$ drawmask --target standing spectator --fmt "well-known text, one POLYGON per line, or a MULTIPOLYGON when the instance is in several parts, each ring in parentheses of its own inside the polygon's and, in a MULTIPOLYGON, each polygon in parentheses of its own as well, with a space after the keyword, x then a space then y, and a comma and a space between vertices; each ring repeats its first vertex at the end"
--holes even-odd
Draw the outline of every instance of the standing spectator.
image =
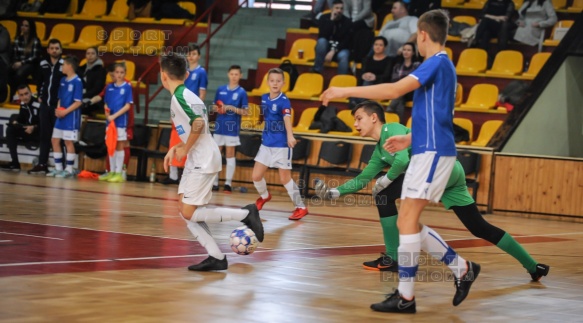
POLYGON ((21 33, 15 39, 13 50, 13 54, 11 70, 12 91, 11 97, 14 95, 16 86, 26 83, 27 78, 35 72, 35 68, 40 58, 41 48, 41 44, 36 32, 36 24, 30 20, 23 20, 20 27, 21 33))
MULTIPOLYGON (((371 9, 371 0, 343 0, 344 8, 344 16, 348 17, 352 22, 352 58, 357 63, 362 63, 369 53, 375 37, 373 30, 375 21, 375 17, 371 9)), ((355 65, 354 65, 353 74, 355 74, 355 65)))
POLYGON ((368 57, 364 62, 362 72, 361 81, 361 85, 370 85, 388 82, 391 80, 392 70, 392 59, 385 55, 385 49, 388 43, 386 39, 382 36, 378 36, 374 39, 373 48, 373 55, 368 57))
POLYGON ((342 0, 334 0, 331 13, 322 15, 319 20, 319 31, 317 44, 315 50, 316 54, 314 66, 311 71, 318 73, 322 73, 324 62, 328 63, 335 59, 338 63, 338 74, 348 74, 349 67, 351 31, 352 25, 351 20, 342 14, 343 10, 343 4, 342 0))
MULTIPOLYGON (((412 73, 420 64, 420 63, 416 54, 415 43, 409 42, 403 45, 401 56, 398 57, 393 69, 391 80, 393 83, 398 81, 412 73)), ((387 108, 388 112, 393 112, 398 114, 401 123, 405 124, 404 112, 405 102, 413 100, 413 93, 410 92, 400 97, 392 100, 387 108)))
POLYGON ((11 43, 10 36, 8 30, 4 26, 0 24, 0 102, 4 102, 9 94, 7 90, 8 77, 9 73, 10 60, 11 50, 11 43))
POLYGON ((313 18, 318 19, 319 19, 324 9, 324 5, 327 4, 330 9, 333 7, 333 0, 316 0, 316 2, 314 6, 313 5, 312 14, 313 18))
POLYGON ((552 27, 557 21, 557 15, 550 0, 529 0, 524 2, 519 11, 519 18, 517 22, 518 27, 514 35, 514 40, 518 41, 525 44, 533 46, 537 45, 541 40, 541 35, 544 35, 545 28, 552 27))
POLYGON ((18 87, 18 94, 20 102, 20 107, 19 114, 11 117, 6 129, 6 134, 7 144, 11 157, 11 161, 9 164, 0 166, 0 169, 10 171, 18 172, 21 170, 17 150, 17 144, 19 139, 25 141, 38 141, 39 109, 40 105, 37 99, 33 97, 30 89, 28 85, 24 84, 18 87))
MULTIPOLYGON (((83 90, 83 102, 85 103, 90 102, 91 98, 99 94, 105 86, 106 72, 103 62, 97 55, 97 47, 91 47, 86 50, 86 61, 88 62, 79 68, 79 75, 82 79, 84 87, 83 90)), ((90 115, 92 113, 102 109, 103 105, 101 104, 93 104, 95 105, 84 104, 82 107, 82 114, 90 115)))
POLYGON ((55 111, 57 107, 60 82, 63 75, 62 71, 63 59, 61 59, 62 49, 61 42, 57 39, 50 39, 47 50, 49 58, 40 62, 40 79, 37 87, 39 99, 41 103, 40 111, 39 130, 40 143, 39 162, 34 168, 28 171, 29 174, 39 175, 43 175, 47 173, 48 158, 51 145, 51 140, 56 119, 55 111))
POLYGON ((389 41, 385 51, 386 55, 392 58, 396 57, 401 46, 407 42, 412 42, 416 40, 417 24, 418 18, 414 16, 409 15, 406 5, 401 1, 394 1, 391 12, 393 15, 394 20, 387 22, 381 29, 378 36, 382 36, 389 41))
POLYGON ((505 50, 507 46, 510 30, 510 20, 515 8, 513 0, 488 0, 485 4, 483 8, 480 22, 476 31, 476 38, 477 46, 488 51, 490 40, 496 37, 498 38, 497 45, 497 50, 493 53, 489 53, 488 58, 488 68, 492 65, 493 60, 498 51, 505 50))

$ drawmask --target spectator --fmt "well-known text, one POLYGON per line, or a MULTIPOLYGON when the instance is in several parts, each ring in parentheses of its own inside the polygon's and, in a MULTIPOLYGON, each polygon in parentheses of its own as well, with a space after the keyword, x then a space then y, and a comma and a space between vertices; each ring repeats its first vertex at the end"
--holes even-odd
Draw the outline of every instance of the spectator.
POLYGON ((312 10, 312 14, 315 19, 319 19, 321 14, 322 13, 324 9, 324 5, 327 4, 329 9, 333 7, 333 0, 316 0, 316 2, 312 10))
POLYGON ((22 140, 26 142, 34 141, 38 141, 39 110, 40 105, 37 99, 33 97, 30 89, 28 85, 24 84, 18 87, 18 94, 20 102, 20 107, 19 114, 11 117, 6 129, 6 134, 7 144, 11 158, 11 162, 8 164, 0 166, 1 170, 18 172, 21 170, 17 150, 17 146, 18 140, 22 140))
POLYGON ((152 0, 127 0, 127 4, 129 8, 128 13, 128 20, 133 20, 139 17, 144 17, 148 18, 151 17, 152 7, 152 0))
POLYGON ((322 73, 324 63, 330 62, 334 60, 338 62, 338 74, 348 74, 349 68, 350 48, 351 32, 352 24, 349 18, 343 16, 343 4, 342 0, 334 0, 331 13, 322 15, 319 20, 319 31, 317 44, 315 50, 316 54, 314 66, 311 71, 318 73, 322 73))
POLYGON ((50 39, 47 50, 49 58, 40 62, 40 79, 37 87, 39 99, 41 103, 40 111, 39 130, 40 130, 39 137, 40 141, 39 150, 39 163, 32 169, 28 171, 29 174, 38 175, 45 175, 48 171, 47 167, 53 129, 56 121, 56 117, 55 112, 57 107, 60 82, 63 75, 62 71, 63 59, 61 59, 62 49, 60 41, 56 39, 50 39))
POLYGON ((351 19, 353 26, 353 30, 359 30, 364 28, 371 29, 375 27, 373 25, 375 20, 374 14, 372 13, 371 6, 371 0, 343 0, 343 15, 351 19))
MULTIPOLYGON (((391 78, 391 82, 396 82, 407 76, 415 70, 420 64, 416 52, 415 43, 409 42, 403 45, 401 56, 398 57, 393 69, 391 78)), ((405 103, 413 99, 413 93, 411 92, 395 99, 392 99, 387 109, 388 112, 393 112, 399 115, 400 121, 403 125, 405 123, 404 113, 405 103)))
POLYGON ((392 59, 386 56, 385 49, 388 43, 386 39, 382 36, 378 36, 374 39, 373 50, 373 56, 368 56, 363 65, 361 80, 361 85, 370 85, 388 82, 391 80, 392 70, 392 59))
POLYGON ((419 17, 424 13, 430 10, 439 9, 441 8, 441 1, 439 0, 411 0, 408 4, 407 8, 410 15, 412 16, 419 17))
POLYGON ((67 13, 71 0, 44 0, 38 12, 42 15, 46 13, 67 13))
POLYGON ((557 21, 557 15, 550 0, 526 0, 523 4, 519 11, 519 18, 517 22, 518 27, 514 35, 514 40, 518 41, 525 44, 533 46, 537 45, 541 41, 541 37, 544 33, 545 28, 552 27, 557 21))
POLYGON ((515 8, 513 0, 488 0, 483 7, 480 21, 476 31, 476 37, 477 46, 488 51, 490 40, 496 37, 498 38, 497 45, 497 51, 493 53, 489 53, 489 62, 488 66, 490 67, 497 52, 506 49, 508 41, 511 25, 510 20, 515 8))
POLYGON ((33 21, 25 19, 20 26, 21 31, 20 35, 15 38, 13 49, 13 53, 11 69, 12 92, 11 97, 14 95, 16 86, 27 83, 27 78, 35 72, 35 68, 39 61, 41 50, 41 44, 36 32, 36 25, 33 21))
MULTIPOLYGON (((86 64, 85 64, 79 68, 79 75, 82 79, 84 87, 83 90, 83 103, 88 103, 92 98, 100 93, 105 86, 106 72, 103 62, 97 55, 97 47, 91 47, 86 50, 86 64)), ((103 104, 93 104, 95 105, 84 104, 82 107, 82 114, 89 115, 103 109, 103 104)))
POLYGON ((11 50, 11 43, 10 36, 8 30, 4 26, 0 24, 0 102, 4 102, 9 94, 7 91, 7 87, 9 71, 11 50))
POLYGON ((152 17, 158 20, 165 18, 184 19, 193 20, 195 16, 191 14, 186 10, 181 7, 174 1, 148 0, 128 0, 127 3, 129 7, 128 14, 128 19, 132 20, 138 17, 152 17))
POLYGON ((381 29, 378 36, 382 36, 389 41, 385 51, 386 55, 392 58, 396 57, 401 46, 407 42, 411 42, 415 41, 417 29, 417 25, 418 17, 410 16, 408 13, 406 5, 401 1, 395 1, 391 10, 394 20, 386 23, 381 29))

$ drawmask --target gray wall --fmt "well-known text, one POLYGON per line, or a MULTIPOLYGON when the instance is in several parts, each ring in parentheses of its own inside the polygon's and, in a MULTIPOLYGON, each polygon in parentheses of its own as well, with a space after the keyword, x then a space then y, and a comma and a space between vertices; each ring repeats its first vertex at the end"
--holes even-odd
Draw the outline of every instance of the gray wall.
POLYGON ((502 150, 505 153, 535 154, 539 155, 583 158, 583 57, 570 56, 566 59, 542 94, 531 109, 502 150))

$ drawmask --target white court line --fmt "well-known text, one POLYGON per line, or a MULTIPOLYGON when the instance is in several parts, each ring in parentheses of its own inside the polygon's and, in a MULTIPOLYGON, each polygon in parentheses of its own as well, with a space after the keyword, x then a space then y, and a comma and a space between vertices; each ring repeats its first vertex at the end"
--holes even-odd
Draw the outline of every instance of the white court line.
POLYGON ((39 238, 48 239, 59 240, 63 240, 65 239, 49 237, 41 236, 32 235, 22 234, 6 232, 0 232, 0 234, 5 234, 14 235, 25 236, 39 238))
POLYGON ((11 242, 14 240, 0 240, 0 243, 5 242, 11 242))

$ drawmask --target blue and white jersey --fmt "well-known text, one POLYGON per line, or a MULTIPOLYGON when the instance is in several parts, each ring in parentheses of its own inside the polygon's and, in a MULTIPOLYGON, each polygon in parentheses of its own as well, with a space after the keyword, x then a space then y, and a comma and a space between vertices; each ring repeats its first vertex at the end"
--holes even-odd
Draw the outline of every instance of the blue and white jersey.
POLYGON ((184 83, 187 89, 188 89, 198 96, 200 96, 200 90, 206 90, 208 83, 207 73, 203 67, 199 65, 195 68, 189 71, 189 75, 187 79, 185 79, 184 83))
MULTIPOLYGON (((76 75, 68 81, 66 76, 61 79, 58 95, 61 107, 67 108, 72 105, 76 101, 82 101, 83 91, 83 84, 80 78, 76 75)), ((57 118, 55 124, 55 128, 62 130, 80 130, 81 114, 80 106, 79 108, 71 112, 62 118, 57 118)))
POLYGON ((276 98, 270 99, 270 94, 264 94, 261 99, 261 107, 265 123, 262 138, 262 145, 269 147, 288 147, 287 138, 287 133, 285 128, 284 119, 285 115, 291 117, 291 104, 288 98, 281 92, 276 98))
MULTIPOLYGON (((246 91, 242 88, 238 86, 233 89, 229 89, 227 84, 218 88, 215 97, 215 104, 220 100, 225 105, 230 105, 239 108, 248 109, 248 100, 246 91)), ((228 111, 224 114, 218 114, 216 118, 215 127, 215 133, 217 134, 229 136, 238 136, 240 131, 241 116, 233 111, 228 111)))
POLYGON ((455 67, 444 50, 427 59, 413 72, 409 76, 415 78, 422 85, 414 93, 412 116, 414 121, 412 127, 412 155, 419 154, 429 151, 436 152, 440 156, 456 156, 456 150, 454 138, 453 123, 454 104, 456 95, 457 81, 455 67))
MULTIPOLYGON (((105 96, 104 101, 107 106, 110 110, 110 116, 116 113, 120 110, 127 104, 133 104, 133 100, 132 89, 131 84, 125 82, 119 86, 114 83, 108 84, 105 91, 105 96)), ((115 118, 115 123, 116 127, 127 128, 128 122, 128 114, 127 112, 115 118)))

